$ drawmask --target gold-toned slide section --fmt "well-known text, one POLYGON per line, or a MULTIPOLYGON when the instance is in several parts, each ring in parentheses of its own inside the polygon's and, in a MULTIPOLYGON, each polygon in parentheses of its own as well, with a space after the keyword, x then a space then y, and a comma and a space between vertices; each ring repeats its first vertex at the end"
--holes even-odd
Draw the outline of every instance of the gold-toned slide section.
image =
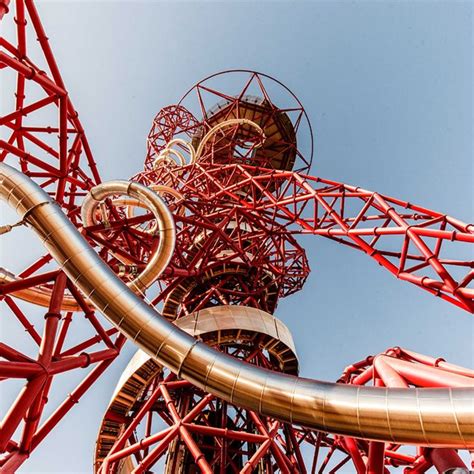
MULTIPOLYGON (((361 387, 323 382, 269 371, 246 363, 219 352, 190 336, 158 314, 120 280, 92 249, 60 209, 42 189, 25 175, 5 164, 0 164, 0 197, 6 201, 35 232, 56 261, 90 301, 124 334, 158 362, 202 389, 237 405, 289 422, 324 431, 355 437, 399 443, 474 449, 474 387, 435 389, 392 389, 373 387, 361 387)), ((168 230, 173 224, 172 217, 162 202, 162 216, 164 227, 168 231, 161 236, 170 240, 163 245, 164 250, 173 247, 174 233, 168 230)), ((164 257, 160 262, 163 270, 167 263, 164 257)))

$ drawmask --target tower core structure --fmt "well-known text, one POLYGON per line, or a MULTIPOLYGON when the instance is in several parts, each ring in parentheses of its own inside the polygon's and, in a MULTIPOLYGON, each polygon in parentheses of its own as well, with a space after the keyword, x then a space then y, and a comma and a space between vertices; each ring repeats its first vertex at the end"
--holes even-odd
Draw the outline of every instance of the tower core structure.
MULTIPOLYGON (((273 193, 284 183, 267 183, 264 190, 241 183, 243 169, 254 179, 271 170, 292 172, 295 166, 301 171, 309 169, 312 152, 312 131, 304 109, 296 97, 284 86, 268 76, 250 71, 231 71, 206 78, 190 90, 177 105, 164 108, 156 116, 148 138, 145 170, 132 179, 156 190, 170 188, 176 191, 173 195, 164 191, 162 195, 174 214, 177 227, 177 245, 172 264, 177 271, 163 280, 161 292, 153 301, 165 317, 187 332, 226 353, 261 367, 294 375, 298 375, 298 361, 292 337, 287 327, 273 315, 279 299, 301 289, 310 270, 304 250, 280 222, 251 208, 253 199, 267 190, 273 193), (234 182, 236 186, 235 196, 219 195, 219 185, 231 189, 234 182), (211 84, 223 81, 233 84, 233 90, 216 90, 211 84), (298 141, 305 142, 310 154, 307 159, 298 147, 298 141), (210 179, 207 173, 221 170, 218 180, 210 179), (285 105, 275 105, 271 90, 285 105)), ((97 472, 128 472, 134 469, 144 472, 166 452, 165 472, 170 473, 212 472, 260 472, 293 471, 302 458, 298 440, 291 426, 228 403, 176 380, 151 359, 139 352, 127 370, 104 418, 99 435, 96 454, 97 472), (164 440, 159 450, 145 450, 139 464, 132 455, 114 456, 115 452, 133 443, 130 437, 144 420, 138 409, 155 396, 154 408, 147 413, 148 419, 186 420, 186 431, 164 440), (128 422, 117 421, 128 414, 128 422), (137 377, 145 381, 137 384, 137 377)), ((149 420, 144 437, 151 436, 153 422, 149 420)), ((141 225, 153 230, 153 222, 141 225)))

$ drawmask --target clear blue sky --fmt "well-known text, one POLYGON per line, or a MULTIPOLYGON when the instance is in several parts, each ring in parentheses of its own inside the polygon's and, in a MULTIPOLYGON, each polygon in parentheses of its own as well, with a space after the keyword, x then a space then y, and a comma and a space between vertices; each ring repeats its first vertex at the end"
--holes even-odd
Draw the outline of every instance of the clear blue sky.
MULTIPOLYGON (((38 6, 70 94, 81 116, 103 179, 127 178, 141 169, 145 151, 145 140, 154 114, 163 106, 173 103, 195 82, 210 73, 229 68, 249 68, 271 74, 289 86, 304 103, 315 130, 317 144, 311 173, 364 187, 472 221, 473 106, 472 71, 473 2, 217 2, 116 2, 44 2, 38 6)), ((441 357, 458 364, 473 367, 473 317, 407 284, 397 281, 366 256, 323 239, 304 238, 313 271, 303 291, 281 302, 276 314, 292 329, 300 359, 302 376, 336 380, 345 365, 395 345, 441 357)), ((90 472, 95 438, 103 412, 120 373, 134 349, 128 344, 119 360, 38 449, 20 472, 90 472)))

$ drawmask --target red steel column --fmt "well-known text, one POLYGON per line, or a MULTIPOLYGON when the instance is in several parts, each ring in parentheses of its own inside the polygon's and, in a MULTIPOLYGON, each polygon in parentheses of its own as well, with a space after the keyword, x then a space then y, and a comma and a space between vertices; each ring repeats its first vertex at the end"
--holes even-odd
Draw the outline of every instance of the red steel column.
POLYGON ((468 469, 458 454, 455 449, 439 448, 435 448, 429 452, 429 457, 434 466, 439 473, 444 473, 450 469, 459 468, 468 469))

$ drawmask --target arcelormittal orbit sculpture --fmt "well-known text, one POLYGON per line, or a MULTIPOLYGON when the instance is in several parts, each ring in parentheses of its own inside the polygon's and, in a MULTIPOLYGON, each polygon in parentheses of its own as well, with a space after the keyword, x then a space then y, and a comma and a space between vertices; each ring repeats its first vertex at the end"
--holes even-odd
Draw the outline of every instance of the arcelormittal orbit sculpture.
POLYGON ((293 92, 267 75, 249 71, 227 71, 197 83, 177 104, 163 108, 156 116, 150 131, 144 170, 129 180, 102 183, 78 116, 68 94, 33 1, 19 0, 13 5, 0 0, 0 69, 13 93, 2 106, 0 152, 0 195, 18 215, 18 221, 0 228, 6 239, 27 227, 36 234, 46 250, 24 268, 0 269, 0 292, 5 317, 15 318, 27 339, 2 334, 0 346, 0 378, 19 389, 2 418, 0 434, 1 472, 14 472, 112 363, 127 338, 139 348, 118 384, 100 426, 93 465, 96 473, 275 473, 331 472, 384 473, 401 466, 408 473, 422 473, 434 466, 439 473, 467 469, 457 450, 474 450, 474 371, 398 347, 348 366, 336 384, 298 378, 298 359, 289 329, 273 315, 280 298, 300 290, 309 272, 305 251, 294 237, 299 233, 319 235, 362 251, 393 275, 472 313, 474 309, 473 271, 466 244, 474 243, 474 227, 451 217, 371 191, 306 174, 312 159, 312 131, 305 111, 293 92), (61 386, 53 382, 62 375, 88 369, 86 377, 51 411, 48 400, 58 401, 61 386), (39 41, 36 50, 30 49, 31 36, 39 41), (415 445, 413 452, 403 446, 415 445))

